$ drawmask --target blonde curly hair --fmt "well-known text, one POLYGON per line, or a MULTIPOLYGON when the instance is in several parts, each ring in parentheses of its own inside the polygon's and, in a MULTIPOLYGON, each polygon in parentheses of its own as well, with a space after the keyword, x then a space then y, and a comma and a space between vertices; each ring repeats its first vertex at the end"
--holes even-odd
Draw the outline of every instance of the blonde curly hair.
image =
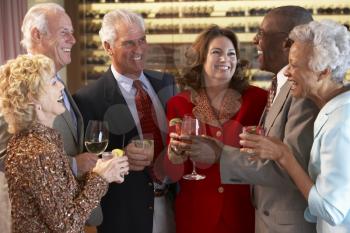
POLYGON ((29 127, 36 119, 36 115, 34 109, 33 99, 38 100, 41 95, 45 92, 45 85, 54 75, 54 64, 51 59, 43 55, 21 55, 14 59, 10 60, 4 65, 0 67, 0 102, 1 110, 8 125, 8 129, 9 133, 17 133, 29 127))

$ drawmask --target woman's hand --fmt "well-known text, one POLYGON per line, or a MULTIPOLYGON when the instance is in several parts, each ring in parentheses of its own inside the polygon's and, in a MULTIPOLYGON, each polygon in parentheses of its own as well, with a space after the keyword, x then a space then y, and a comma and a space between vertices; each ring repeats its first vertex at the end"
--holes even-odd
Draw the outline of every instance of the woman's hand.
POLYGON ((128 173, 129 169, 128 157, 127 156, 123 156, 119 157, 113 156, 112 158, 108 159, 99 159, 96 164, 92 171, 98 174, 110 183, 113 182, 122 183, 124 180, 124 175, 128 173))
POLYGON ((174 164, 181 164, 185 162, 188 158, 188 156, 186 152, 190 147, 190 143, 181 140, 181 136, 175 133, 170 133, 170 142, 168 146, 168 156, 170 161, 174 164))
POLYGON ((239 135, 241 139, 240 143, 243 147, 240 151, 250 154, 250 160, 255 160, 258 158, 264 160, 273 160, 279 163, 283 167, 284 167, 289 156, 294 156, 288 146, 278 139, 273 137, 264 136, 246 133, 242 133, 239 135))

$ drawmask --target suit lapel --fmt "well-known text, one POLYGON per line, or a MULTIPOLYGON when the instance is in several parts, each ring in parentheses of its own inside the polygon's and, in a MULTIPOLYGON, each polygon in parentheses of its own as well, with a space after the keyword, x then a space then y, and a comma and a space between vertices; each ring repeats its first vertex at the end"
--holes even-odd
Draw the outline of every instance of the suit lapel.
POLYGON ((133 130, 136 126, 134 120, 126 102, 122 94, 118 84, 113 75, 110 68, 106 74, 104 86, 104 97, 101 101, 101 104, 107 103, 107 110, 102 117, 104 120, 108 122, 111 133, 118 135, 125 135, 133 130))
POLYGON ((270 109, 266 116, 265 120, 264 125, 267 131, 265 132, 268 134, 274 122, 281 110, 283 106, 284 105, 290 91, 290 86, 288 82, 286 82, 281 88, 279 93, 278 94, 278 95, 270 108, 270 109))
POLYGON ((77 144, 78 142, 78 138, 77 131, 75 127, 71 116, 69 111, 66 109, 64 113, 61 115, 67 124, 73 136, 75 141, 76 141, 77 144))
POLYGON ((164 81, 165 77, 166 78, 164 73, 157 73, 150 71, 145 70, 144 72, 145 76, 148 80, 153 88, 159 99, 164 109, 166 109, 166 104, 169 98, 173 96, 174 94, 174 90, 173 92, 174 87, 173 84, 169 83, 168 87, 164 81))
POLYGON ((146 70, 144 73, 146 77, 152 86, 154 90, 158 96, 159 100, 160 98, 160 97, 158 93, 160 92, 161 88, 163 88, 161 80, 163 79, 161 77, 157 77, 151 76, 146 70))
POLYGON ((335 97, 325 104, 321 109, 315 121, 314 128, 314 138, 317 136, 325 124, 328 120, 330 114, 337 109, 344 105, 346 105, 350 103, 350 90, 349 92, 350 86, 347 86, 348 90, 345 92, 335 97))
POLYGON ((314 139, 317 136, 327 121, 328 119, 328 115, 324 114, 320 115, 319 114, 316 121, 314 122, 318 124, 314 124, 314 139))
MULTIPOLYGON (((71 114, 70 116, 70 112, 66 109, 65 111, 61 116, 65 121, 68 126, 70 131, 73 136, 75 141, 77 144, 79 143, 78 138, 77 130, 75 126, 71 114)), ((64 91, 69 101, 72 108, 73 108, 73 109, 75 113, 77 109, 77 108, 72 97, 69 92, 64 82, 62 80, 61 82, 64 86, 64 91), (73 104, 74 102, 74 106, 73 106, 72 102, 73 104), (74 109, 74 107, 75 106, 76 109, 74 109)), ((77 117, 77 121, 78 119, 78 115, 76 115, 77 117)))
POLYGON ((163 117, 161 117, 160 121, 161 126, 160 126, 162 130, 161 131, 164 145, 165 144, 167 135, 166 133, 168 129, 167 130, 166 111, 166 105, 168 100, 175 94, 174 90, 174 83, 171 81, 173 80, 171 76, 169 76, 164 73, 157 72, 145 70, 144 73, 146 78, 147 78, 156 94, 160 102, 163 109, 162 110, 163 114, 162 112, 163 117))
POLYGON ((69 119, 70 123, 70 128, 75 130, 73 136, 74 134, 75 139, 78 143, 81 151, 83 150, 83 146, 84 128, 84 124, 82 116, 75 102, 72 97, 68 91, 66 91, 67 96, 69 100, 71 107, 73 110, 75 114, 77 122, 76 130, 75 127, 72 117, 71 117, 69 112, 68 111, 69 116, 65 116, 69 119))
POLYGON ((126 102, 122 94, 118 84, 114 77, 112 71, 111 73, 111 69, 109 69, 105 78, 104 91, 104 98, 106 102, 110 105, 117 104, 126 104, 126 102))

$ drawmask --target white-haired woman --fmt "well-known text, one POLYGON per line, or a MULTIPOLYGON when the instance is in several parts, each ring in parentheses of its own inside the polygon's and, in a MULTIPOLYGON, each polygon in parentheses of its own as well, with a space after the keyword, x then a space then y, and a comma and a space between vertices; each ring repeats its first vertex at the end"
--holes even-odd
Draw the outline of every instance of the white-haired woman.
POLYGON ((284 144, 275 138, 246 134, 241 134, 242 150, 257 156, 262 159, 274 160, 287 171, 308 202, 308 207, 303 215, 309 222, 317 222, 317 233, 350 233, 350 158, 349 154, 350 142, 350 87, 343 84, 346 72, 350 67, 350 32, 343 26, 333 21, 326 20, 318 22, 314 22, 294 28, 290 35, 290 39, 294 41, 289 54, 289 65, 285 73, 292 86, 291 90, 294 97, 307 97, 314 101, 319 107, 320 111, 314 125, 314 140, 309 163, 309 174, 305 173, 303 169, 293 155, 291 150, 284 144))
POLYGON ((99 160, 92 172, 88 172, 81 183, 77 182, 72 173, 67 156, 65 154, 61 137, 52 127, 55 117, 65 111, 62 101, 63 84, 54 78, 55 71, 53 61, 42 55, 22 55, 0 67, 0 94, 2 111, 7 122, 9 132, 14 134, 8 143, 7 150, 7 157, 5 161, 5 173, 9 186, 9 192, 12 209, 12 233, 49 232, 84 232, 83 227, 90 213, 98 204, 102 196, 106 193, 109 182, 124 182, 120 174, 128 170, 127 158, 115 158, 108 160, 99 160))

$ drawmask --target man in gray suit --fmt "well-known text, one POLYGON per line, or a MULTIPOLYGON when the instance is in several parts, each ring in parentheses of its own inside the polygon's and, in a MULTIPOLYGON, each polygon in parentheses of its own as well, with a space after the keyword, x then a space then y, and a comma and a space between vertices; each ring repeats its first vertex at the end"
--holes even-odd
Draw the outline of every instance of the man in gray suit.
MULTIPOLYGON (((45 3, 33 6, 27 13, 23 21, 22 27, 23 39, 21 43, 26 49, 29 54, 43 54, 50 58, 54 61, 57 72, 71 62, 71 49, 76 41, 73 35, 73 29, 71 21, 69 17, 61 6, 53 3, 45 3)), ((74 101, 67 88, 65 86, 64 93, 64 103, 66 107, 66 111, 55 119, 54 126, 60 133, 64 142, 64 148, 70 159, 73 172, 76 176, 81 176, 94 167, 98 158, 95 154, 87 153, 82 153, 83 149, 83 134, 84 126, 82 117, 74 101)), ((7 127, 3 119, 0 119, 1 132, 0 137, 1 158, 3 156, 9 136, 6 130, 7 127)), ((95 225, 102 222, 101 213, 92 212, 94 213, 90 219, 89 223, 95 225)), ((63 83, 58 73, 55 78, 63 83)))
MULTIPOLYGON (((291 87, 283 73, 283 69, 288 63, 288 56, 291 42, 288 38, 289 32, 297 25, 304 24, 312 20, 312 16, 306 9, 295 6, 283 6, 271 10, 264 18, 254 39, 259 55, 259 60, 262 69, 272 72, 277 75, 277 93, 271 106, 262 116, 267 135, 279 138, 291 148, 300 164, 306 171, 308 164, 310 151, 312 143, 313 123, 318 111, 315 105, 305 99, 293 99, 290 93, 291 87)), ((199 162, 220 161, 221 177, 222 183, 234 184, 247 183, 252 184, 252 195, 253 203, 256 209, 255 233, 307 233, 316 232, 315 225, 305 222, 303 215, 307 203, 286 172, 273 161, 248 161, 247 154, 240 153, 239 148, 219 145, 211 139, 196 138, 194 142, 202 143, 201 151, 193 152, 198 156, 193 158, 199 162)))

